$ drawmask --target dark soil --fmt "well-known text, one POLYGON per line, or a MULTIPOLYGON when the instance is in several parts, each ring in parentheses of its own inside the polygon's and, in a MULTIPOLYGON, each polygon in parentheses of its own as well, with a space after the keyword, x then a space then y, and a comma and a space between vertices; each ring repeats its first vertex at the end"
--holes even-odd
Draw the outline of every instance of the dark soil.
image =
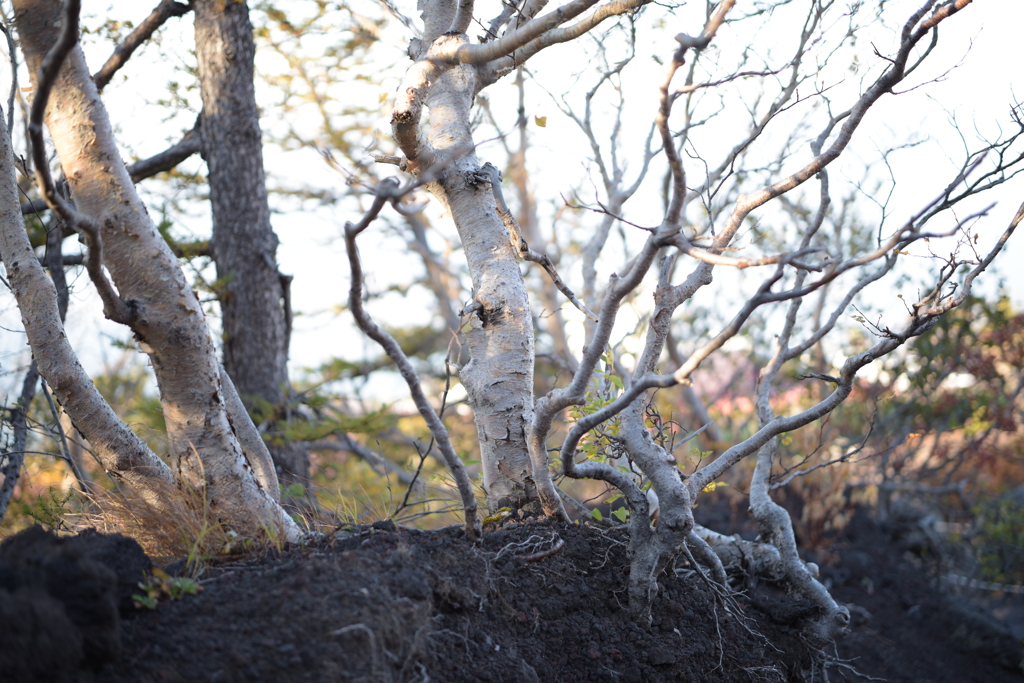
POLYGON ((976 593, 955 594, 953 587, 940 582, 941 571, 933 549, 913 528, 899 522, 881 526, 861 515, 835 546, 841 561, 824 573, 834 583, 832 593, 837 600, 858 606, 853 615, 857 628, 838 644, 840 656, 855 659, 856 668, 896 683, 962 683, 1024 680, 1024 648, 1020 647, 1024 636, 1024 620, 1007 618, 1016 615, 1024 605, 1024 599, 976 593))
MULTIPOLYGON (((145 563, 130 540, 93 535, 66 540, 35 530, 0 544, 0 681, 146 682, 151 681, 384 681, 407 682, 774 681, 797 680, 815 667, 809 644, 801 638, 797 624, 760 611, 770 595, 763 591, 727 605, 715 598, 700 576, 682 566, 662 578, 650 631, 631 624, 625 612, 627 567, 623 531, 585 525, 557 525, 528 519, 488 533, 479 547, 468 544, 459 528, 425 532, 379 523, 251 561, 206 568, 199 577, 202 592, 149 609, 124 606, 124 589, 139 580, 145 563), (71 588, 85 586, 82 599, 71 588)), ((1015 661, 1017 643, 984 607, 940 593, 924 562, 904 558, 905 544, 862 515, 833 547, 835 562, 822 572, 840 601, 854 603, 855 631, 838 645, 838 659, 826 669, 830 680, 858 680, 851 670, 894 681, 995 682, 1024 680, 1015 661)))

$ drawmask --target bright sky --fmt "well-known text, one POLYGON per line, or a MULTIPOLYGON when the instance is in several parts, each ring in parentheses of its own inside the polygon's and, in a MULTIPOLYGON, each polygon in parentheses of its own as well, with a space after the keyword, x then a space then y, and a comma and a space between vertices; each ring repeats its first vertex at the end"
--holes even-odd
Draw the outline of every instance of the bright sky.
MULTIPOLYGON (((862 162, 873 161, 879 150, 913 138, 920 145, 889 157, 899 184, 889 208, 892 227, 916 211, 946 184, 963 158, 964 145, 949 119, 954 114, 968 143, 974 148, 976 136, 995 136, 998 124, 1006 125, 1013 92, 1024 93, 1024 85, 1015 54, 1024 17, 1024 4, 1018 0, 977 0, 942 28, 940 49, 910 86, 939 77, 943 81, 880 103, 858 133, 855 153, 862 162)), ((282 272, 294 274, 294 308, 303 314, 296 320, 292 349, 293 370, 315 366, 333 356, 377 355, 347 319, 330 312, 347 298, 348 276, 340 233, 345 221, 359 217, 351 202, 328 210, 294 210, 294 202, 277 202, 290 210, 274 217, 281 244, 278 255, 282 272)), ((123 73, 128 80, 109 89, 107 104, 122 139, 130 143, 126 155, 146 156, 161 150, 193 121, 187 113, 168 121, 157 100, 166 96, 163 87, 170 80, 186 81, 178 69, 189 64, 191 23, 187 17, 169 25, 162 38, 164 58, 148 47, 123 73)), ((586 173, 588 146, 573 124, 561 116, 549 97, 531 84, 527 116, 548 118, 546 127, 531 126, 531 177, 548 214, 586 173)), ((671 56, 676 32, 698 33, 702 22, 699 3, 692 2, 653 30, 644 19, 638 21, 637 55, 625 83, 628 112, 623 154, 637 149, 646 134, 655 104, 655 87, 664 70, 652 58, 671 56)), ((95 369, 118 354, 95 341, 103 335, 124 340, 125 329, 101 319, 98 305, 83 277, 78 285, 67 329, 88 368, 95 369)), ((361 238, 372 290, 405 282, 422 269, 402 243, 381 226, 361 238)), ((344 180, 311 149, 286 152, 267 147, 266 162, 274 183, 344 190, 344 180)), ((593 87, 592 54, 566 45, 530 65, 538 82, 554 94, 593 87)), ((849 106, 862 86, 860 79, 878 72, 853 71, 849 53, 840 54, 821 72, 819 85, 829 87, 837 111, 849 106)), ((723 48, 723 63, 745 45, 772 64, 781 62, 770 48, 777 42, 790 50, 783 30, 770 35, 725 27, 716 41, 723 48)), ((734 101, 696 140, 709 159, 733 144, 746 119, 734 101)), ((433 318, 431 297, 421 292, 404 299, 391 294, 372 309, 403 323, 428 323, 433 318)), ((1001 232, 1024 197, 1021 181, 986 199, 999 202, 983 225, 981 244, 1001 232)), ((98 15, 138 21, 150 11, 148 5, 120 0, 85 3, 86 23, 96 25, 98 15)), ((647 193, 638 195, 628 207, 628 219, 647 226, 660 221, 659 168, 647 193)), ((1018 301, 1024 303, 1024 272, 1014 266, 1024 258, 1024 235, 1019 235, 1001 258, 1001 273, 1018 301)), ((892 45, 892 28, 875 25, 857 34, 860 68, 874 64, 869 45, 885 53, 892 45)), ((371 107, 393 93, 398 83, 394 75, 380 83, 344 84, 343 93, 371 107)), ((515 121, 515 88, 508 78, 486 91, 503 127, 515 121)), ((207 234, 209 219, 204 208, 176 218, 182 231, 207 234)), ((396 21, 384 35, 394 43, 380 51, 398 65, 405 31, 396 21)), ((881 309, 895 310, 894 285, 891 281, 870 294, 881 309)), ((809 0, 800 0, 779 10, 776 20, 792 13, 794 21, 781 26, 799 31, 798 14, 805 11, 809 0)), ((480 158, 504 164, 504 153, 496 141, 480 145, 480 158)), ((837 189, 860 177, 856 165, 843 167, 832 176, 837 189)), ((888 16, 906 17, 917 2, 893 0, 885 4, 888 16)), ((260 86, 267 109, 263 128, 273 128, 275 114, 270 89, 260 86)), ((602 278, 617 268, 622 260, 622 246, 602 263, 602 278)), ((86 52, 94 71, 110 51, 105 47, 86 52)), ((501 5, 494 0, 481 4, 476 16, 493 17, 501 5)), ((382 376, 380 395, 403 392, 397 383, 382 376)), ((16 311, 8 307, 0 325, 20 329, 16 311)), ((866 221, 877 220, 880 211, 865 201, 861 207, 866 221)), ((275 69, 275 60, 262 53, 257 64, 264 73, 275 69)), ((389 135, 385 104, 377 129, 382 137, 389 135)), ((13 331, 1 347, 13 350, 20 348, 13 331)), ((735 12, 748 11, 760 3, 739 0, 735 12)), ((623 334, 634 325, 636 317, 625 314, 621 324, 623 334)), ((366 15, 376 16, 378 5, 364 0, 366 15)), ((634 250, 641 236, 632 232, 627 246, 634 250)), ((202 162, 193 158, 184 169, 199 170, 202 162)), ((0 77, 0 92, 7 92, 9 77, 0 77)), ((9 356, 0 360, 5 371, 13 368, 9 356)), ((572 286, 577 272, 562 273, 572 286)), ((185 92, 185 97, 195 104, 198 94, 185 92)), ((398 6, 415 15, 410 2, 398 6)), ((434 223, 451 234, 439 217, 434 223)), ((704 305, 723 305, 712 297, 704 305)), ((984 285, 992 292, 995 277, 984 285)), ((792 163, 806 162, 806 152, 792 163)), ((727 274, 715 284, 730 282, 727 274)))

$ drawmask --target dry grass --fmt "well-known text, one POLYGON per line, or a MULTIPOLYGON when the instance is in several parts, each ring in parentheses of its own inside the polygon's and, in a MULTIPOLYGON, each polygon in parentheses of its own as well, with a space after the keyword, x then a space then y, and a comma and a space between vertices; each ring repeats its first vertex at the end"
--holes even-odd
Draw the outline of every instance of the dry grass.
POLYGON ((136 540, 157 566, 183 559, 187 560, 187 572, 193 575, 210 563, 257 556, 271 549, 281 549, 284 543, 282 535, 275 529, 264 529, 259 535, 245 536, 228 528, 211 514, 205 490, 168 485, 160 497, 159 506, 126 487, 88 496, 89 504, 84 511, 70 514, 64 521, 73 529, 94 528, 105 533, 121 533, 136 540))

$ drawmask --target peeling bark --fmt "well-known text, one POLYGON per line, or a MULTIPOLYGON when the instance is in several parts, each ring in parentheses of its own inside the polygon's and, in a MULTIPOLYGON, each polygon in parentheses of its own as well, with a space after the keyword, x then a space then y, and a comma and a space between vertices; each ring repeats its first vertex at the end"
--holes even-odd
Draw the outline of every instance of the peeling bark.
POLYGON ((472 281, 474 300, 479 306, 465 335, 472 359, 460 372, 460 379, 466 389, 474 414, 484 467, 484 488, 489 508, 495 508, 503 498, 532 499, 537 497, 525 435, 533 414, 534 333, 529 299, 518 258, 506 228, 498 216, 489 183, 478 175, 480 165, 474 153, 464 153, 473 146, 469 115, 479 84, 475 67, 462 66, 446 71, 430 89, 425 101, 430 111, 428 137, 434 164, 446 163, 438 179, 427 187, 449 209, 462 241, 472 281))
POLYGON ((518 260, 503 224, 498 217, 488 187, 476 188, 470 179, 477 166, 476 158, 471 155, 462 159, 438 181, 435 193, 448 205, 461 236, 473 284, 474 300, 482 307, 473 316, 466 337, 472 360, 460 370, 460 379, 467 391, 477 427, 484 470, 484 487, 489 506, 493 508, 503 498, 536 498, 531 463, 526 445, 526 428, 532 419, 533 403, 534 334, 528 296, 518 260))

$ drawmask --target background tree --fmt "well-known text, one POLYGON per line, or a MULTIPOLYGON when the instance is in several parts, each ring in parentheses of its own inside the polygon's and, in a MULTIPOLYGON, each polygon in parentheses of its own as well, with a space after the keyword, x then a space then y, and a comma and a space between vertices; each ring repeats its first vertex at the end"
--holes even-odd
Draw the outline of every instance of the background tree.
MULTIPOLYGON (((224 366, 249 410, 265 416, 271 426, 288 412, 288 344, 291 324, 289 278, 278 271, 276 255, 278 240, 271 226, 262 152, 263 146, 253 80, 254 38, 246 2, 223 3, 212 0, 194 3, 198 74, 204 108, 198 124, 203 158, 207 162, 213 221, 212 247, 220 290, 224 366)), ((309 475, 309 456, 301 446, 287 441, 269 445, 282 484, 299 484, 304 487, 309 475)))

